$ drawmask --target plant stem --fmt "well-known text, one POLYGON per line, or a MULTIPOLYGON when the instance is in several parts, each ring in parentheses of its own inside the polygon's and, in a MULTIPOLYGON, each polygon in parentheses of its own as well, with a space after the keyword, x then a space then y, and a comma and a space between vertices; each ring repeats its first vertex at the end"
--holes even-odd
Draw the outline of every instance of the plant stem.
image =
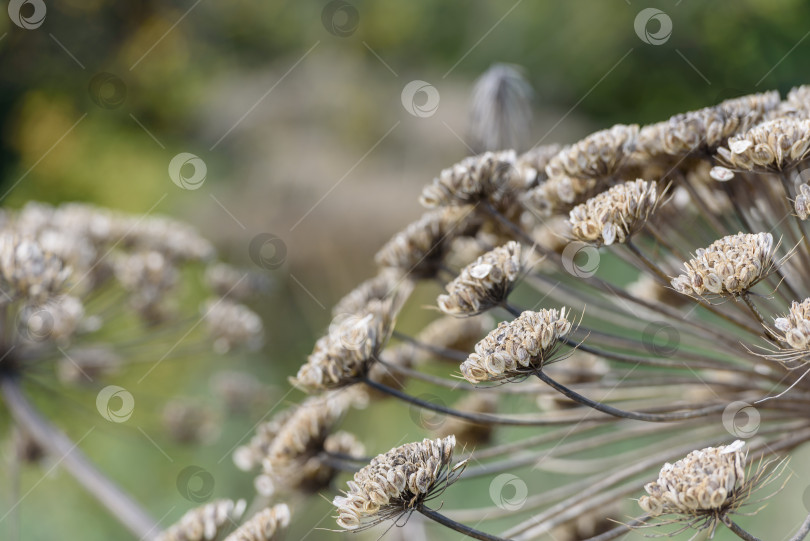
POLYGON ((423 506, 416 508, 420 513, 436 522, 452 529, 469 537, 483 541, 507 541, 506 539, 485 533, 455 521, 435 511, 423 506))
POLYGON ((722 519, 724 524, 736 535, 742 539, 746 541, 761 541, 760 539, 754 536, 742 528, 729 518, 727 516, 722 519))
POLYGON ((798 531, 789 541, 803 541, 807 536, 810 532, 810 515, 808 515, 798 531))
POLYGON ((134 499, 98 470, 67 436, 49 423, 28 399, 14 378, 0 378, 0 393, 16 422, 50 454, 101 504, 133 534, 140 540, 154 540, 160 532, 158 524, 134 499))

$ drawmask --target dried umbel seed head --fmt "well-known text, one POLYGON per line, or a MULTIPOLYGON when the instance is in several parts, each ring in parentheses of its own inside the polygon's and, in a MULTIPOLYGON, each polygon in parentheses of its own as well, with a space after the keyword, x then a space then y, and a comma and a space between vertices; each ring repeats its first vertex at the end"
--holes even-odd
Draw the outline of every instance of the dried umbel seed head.
POLYGON ((334 317, 345 314, 354 314, 360 312, 373 300, 382 300, 390 296, 401 285, 407 287, 411 281, 404 277, 397 268, 382 268, 377 275, 363 282, 338 301, 331 311, 334 317))
POLYGON ((556 213, 568 210, 575 205, 583 202, 597 193, 599 189, 605 187, 605 183, 597 179, 589 178, 584 179, 565 175, 553 177, 531 189, 522 196, 521 201, 525 207, 543 217, 549 217, 556 213))
POLYGON ((163 427, 173 441, 182 444, 210 443, 216 439, 220 432, 219 419, 215 412, 203 403, 184 399, 173 399, 164 406, 162 414, 163 427))
POLYGON ((263 345, 264 341, 263 325, 260 317, 246 306, 234 302, 225 297, 218 299, 209 299, 202 308, 203 317, 209 334, 214 341, 214 347, 217 352, 222 353, 228 352, 235 347, 243 347, 249 350, 257 350, 263 345))
POLYGON ((131 253, 117 254, 113 265, 115 276, 121 284, 130 294, 130 301, 133 308, 149 321, 158 321, 166 317, 163 308, 166 295, 177 283, 177 269, 170 259, 161 252, 154 250, 131 253))
POLYGON ((275 541, 280 540, 283 533, 289 525, 291 517, 290 508, 285 504, 279 504, 262 510, 255 514, 235 531, 225 538, 225 541, 275 541))
POLYGON ((420 277, 429 277, 434 275, 450 246, 452 240, 457 237, 474 234, 480 224, 472 206, 448 207, 425 213, 419 220, 410 224, 402 231, 393 236, 376 254, 375 260, 379 266, 396 269, 402 272, 420 277))
POLYGON ((788 344, 791 349, 798 351, 806 351, 810 350, 810 297, 800 302, 793 301, 788 314, 784 317, 774 318, 774 326, 784 334, 781 339, 788 344))
POLYGON ((639 505, 644 512, 652 516, 659 516, 665 514, 688 515, 692 516, 704 513, 716 513, 725 511, 740 502, 735 502, 735 492, 745 481, 745 465, 747 453, 743 450, 745 443, 739 440, 729 445, 707 448, 689 453, 685 458, 672 464, 666 463, 661 470, 657 481, 644 486, 648 495, 639 499, 639 505))
POLYGON ((364 377, 388 341, 396 314, 401 304, 401 299, 395 297, 382 300, 371 300, 363 310, 355 314, 345 314, 334 319, 327 335, 318 340, 313 351, 292 381, 294 385, 309 391, 315 391, 340 387, 354 383, 364 377))
POLYGON ((733 135, 748 129, 764 118, 765 114, 779 106, 780 102, 779 92, 774 91, 727 100, 715 106, 676 115, 665 121, 643 127, 640 131, 638 139, 638 155, 644 158, 673 157, 684 156, 698 151, 711 152, 733 135))
POLYGON ((428 209, 441 206, 473 204, 485 199, 490 199, 496 203, 508 195, 510 185, 513 177, 517 175, 515 151, 511 150, 500 152, 486 152, 478 156, 468 157, 451 167, 444 170, 432 182, 424 188, 419 202, 428 209))
POLYGON ((402 445, 376 457, 366 466, 355 474, 353 480, 348 482, 348 489, 343 496, 334 497, 333 504, 338 511, 337 524, 346 530, 355 530, 373 525, 396 516, 409 509, 417 508, 439 486, 450 482, 448 471, 456 441, 452 435, 443 439, 430 440, 402 445))
POLYGON ((728 148, 722 147, 718 149, 719 160, 729 168, 737 170, 770 172, 780 171, 805 159, 810 153, 810 120, 794 118, 782 118, 761 123, 742 134, 728 138, 728 148))
POLYGON ((522 268, 520 243, 511 240, 505 245, 488 252, 463 269, 459 276, 445 286, 449 294, 440 295, 437 300, 438 306, 444 313, 458 317, 477 315, 506 300, 521 272, 522 268))
MULTIPOLYGON (((0 271, 4 284, 3 291, 12 298, 23 298, 40 303, 63 290, 66 282, 71 273, 70 267, 66 267, 63 261, 53 254, 45 252, 38 242, 32 239, 23 237, 12 231, 3 231, 0 235, 0 271)), ((2 302, 7 302, 4 295, 2 302)))
MULTIPOLYGON (((292 412, 283 412, 270 422, 260 426, 249 445, 236 451, 233 458, 241 469, 251 469, 260 463, 262 467, 262 474, 256 481, 257 490, 264 495, 270 495, 279 487, 289 490, 304 489, 319 489, 328 484, 334 474, 333 470, 322 465, 317 457, 324 450, 332 430, 351 407, 362 407, 366 400, 365 394, 359 387, 330 392, 307 399, 292 412), (313 482, 316 477, 321 482, 317 485, 313 482)), ((333 449, 336 445, 346 443, 345 436, 330 443, 333 449)), ((352 451, 351 446, 343 451, 352 451)))
POLYGON ((740 233, 724 237, 714 242, 707 248, 697 250, 694 258, 684 264, 685 272, 672 280, 671 284, 676 291, 686 295, 702 297, 710 294, 717 295, 738 295, 745 292, 769 274, 774 266, 774 248, 773 238, 770 233, 761 233, 751 234, 740 233))
POLYGON ((593 133, 582 140, 562 150, 547 164, 546 171, 549 178, 565 176, 584 178, 594 178, 612 175, 617 172, 626 156, 634 149, 639 130, 638 125, 616 125, 611 128, 593 133))
POLYGON ((643 225, 659 204, 661 196, 654 181, 649 182, 640 179, 617 185, 579 205, 570 211, 569 220, 573 237, 578 240, 588 243, 611 245, 615 242, 623 243, 643 225))
POLYGON ((85 313, 83 304, 78 298, 68 295, 59 295, 50 298, 43 304, 28 303, 22 306, 19 314, 20 336, 23 340, 37 342, 49 340, 65 345, 79 328, 85 313))
POLYGON ((179 521, 157 537, 157 541, 213 541, 224 531, 230 528, 233 522, 239 520, 244 512, 246 504, 243 499, 236 502, 229 500, 217 500, 188 511, 179 521))
POLYGON ((806 220, 810 212, 810 184, 804 183, 798 186, 798 192, 794 204, 794 208, 797 216, 802 220, 806 220))
POLYGON ((519 177, 523 179, 525 189, 532 189, 549 178, 546 172, 546 167, 552 158, 558 154, 562 149, 561 145, 555 144, 537 146, 518 156, 516 166, 519 172, 519 177))
POLYGON ((533 373, 551 360, 559 346, 558 340, 570 332, 572 325, 566 318, 566 308, 552 310, 543 309, 538 312, 526 311, 512 322, 502 322, 482 340, 476 344, 475 349, 460 366, 461 374, 472 383, 496 380, 533 373))

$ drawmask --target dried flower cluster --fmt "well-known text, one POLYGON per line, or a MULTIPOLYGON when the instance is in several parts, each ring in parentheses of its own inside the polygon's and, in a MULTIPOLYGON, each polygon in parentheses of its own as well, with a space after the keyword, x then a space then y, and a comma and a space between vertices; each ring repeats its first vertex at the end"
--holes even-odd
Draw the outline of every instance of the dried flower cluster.
POLYGON ((719 147, 718 152, 723 164, 734 170, 782 171, 785 167, 794 165, 805 159, 810 151, 810 120, 793 118, 780 118, 759 124, 744 133, 728 138, 728 147, 719 147))
POLYGON ((289 525, 291 516, 289 507, 285 504, 280 504, 267 508, 257 513, 226 538, 225 541, 275 541, 280 540, 283 533, 289 525))
POLYGON ((779 317, 774 319, 774 326, 785 335, 781 338, 785 342, 794 350, 803 352, 810 349, 810 297, 800 302, 792 301, 788 314, 784 317, 779 317))
POLYGON ((566 176, 576 178, 595 178, 613 175, 620 167, 624 159, 634 150, 640 127, 636 125, 616 125, 611 128, 597 132, 562 150, 553 158, 549 162, 545 170, 550 178, 566 176))
POLYGON ((522 269, 520 244, 513 240, 504 245, 488 252, 463 269, 459 276, 446 286, 448 293, 438 296, 437 303, 442 312, 454 316, 469 316, 476 315, 500 303, 506 299, 522 269))
POLYGON ((730 445, 706 448, 691 452, 683 459, 672 464, 666 463, 661 470, 657 481, 644 486, 648 495, 639 499, 639 506, 647 513, 655 517, 664 514, 680 514, 689 515, 722 510, 734 501, 735 492, 745 481, 745 459, 744 442, 738 440, 730 445))
POLYGON ((696 250, 694 258, 684 264, 685 272, 672 280, 672 287, 680 293, 688 295, 705 296, 709 294, 720 295, 738 295, 747 291, 770 272, 774 264, 773 255, 774 251, 773 236, 769 233, 759 233, 753 234, 739 233, 732 236, 727 236, 714 242, 708 248, 696 250))
POLYGON ((452 435, 446 438, 433 440, 426 439, 421 442, 406 444, 379 455, 354 475, 353 480, 348 482, 349 489, 344 496, 336 496, 333 502, 338 512, 338 525, 347 530, 354 530, 378 521, 378 516, 386 517, 418 506, 444 481, 456 442, 452 435))
POLYGON ((214 541, 224 531, 230 528, 234 521, 239 520, 244 512, 246 505, 244 499, 237 502, 230 500, 217 500, 189 511, 175 524, 158 536, 157 541, 214 541))
POLYGON ((615 242, 622 243, 641 227, 655 210, 660 200, 656 182, 649 182, 640 179, 614 186, 571 210, 569 219, 573 237, 583 242, 610 245, 615 242))
POLYGON ((566 336, 571 330, 572 325, 566 317, 566 308, 559 309, 543 309, 538 312, 526 311, 512 322, 502 322, 482 340, 476 344, 475 349, 460 366, 461 373, 471 384, 518 376, 523 373, 531 373, 551 361, 559 346, 559 339, 566 336))

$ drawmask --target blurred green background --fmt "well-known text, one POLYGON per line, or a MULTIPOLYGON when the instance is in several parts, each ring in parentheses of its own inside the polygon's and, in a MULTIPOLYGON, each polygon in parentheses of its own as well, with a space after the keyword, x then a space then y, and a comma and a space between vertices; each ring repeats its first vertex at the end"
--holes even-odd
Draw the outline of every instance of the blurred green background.
MULTIPOLYGON (((89 425, 98 426, 81 444, 85 451, 168 525, 193 505, 175 488, 179 471, 196 464, 214 475, 216 498, 252 495, 252 478, 234 469, 229 454, 263 413, 229 418, 216 442, 191 446, 174 445, 161 431, 160 410, 171 397, 194 397, 218 409, 207 384, 212 373, 221 368, 247 370, 270 388, 270 403, 290 404, 302 398, 286 384, 330 320, 329 305, 373 271, 372 256, 380 244, 419 213, 418 192, 440 169, 464 157, 471 82, 495 61, 522 65, 535 91, 534 141, 567 142, 613 123, 645 123, 746 93, 771 89, 787 90, 808 80, 810 4, 799 0, 734 2, 550 1, 506 2, 415 0, 407 2, 353 0, 339 9, 325 1, 196 0, 170 1, 65 0, 21 4, 17 13, 29 19, 41 3, 48 9, 40 25, 24 29, 0 13, 0 194, 5 207, 18 207, 32 199, 50 202, 86 201, 130 211, 163 213, 187 219, 213 240, 226 260, 249 267, 248 245, 261 232, 280 236, 287 248, 285 265, 269 273, 275 285, 269 297, 256 306, 266 320, 267 346, 257 355, 213 362, 188 360, 162 367, 138 402, 135 424, 99 425, 92 393, 58 391, 37 395, 37 402, 70 434, 79 438, 89 425), (424 119, 410 115, 401 104, 401 88, 417 78, 435 86, 442 98, 435 114, 424 119), (180 151, 200 156, 208 173, 199 189, 185 190, 172 183, 166 168, 180 151), (659 7, 672 22, 672 34, 659 45, 644 42, 633 26, 638 13, 647 7, 659 7), (151 436, 161 450, 147 440, 139 428, 151 436)), ((13 508, 21 492, 25 499, 0 525, 0 539, 12 520, 19 525, 22 539, 126 539, 126 533, 64 473, 48 463, 23 469, 19 492, 5 467, 0 475, 0 510, 13 508)), ((362 435, 370 452, 381 452, 406 439, 415 440, 425 432, 402 405, 389 402, 346 420, 362 435)), ((306 519, 297 521, 288 539, 338 539, 342 536, 309 528, 332 528, 328 504, 317 496, 296 509, 306 509, 306 519)), ((799 496, 758 516, 759 525, 773 522, 780 533, 806 513, 799 496)), ((464 505, 488 505, 487 479, 464 491, 464 505)), ((412 310, 402 324, 416 326, 433 312, 412 310)), ((124 386, 144 374, 137 366, 115 381, 124 386)), ((418 306, 430 303, 436 291, 424 290, 418 306)), ((430 529, 432 539, 450 539, 446 532, 430 529)), ((448 508, 462 503, 449 491, 448 508)), ((7 433, 9 420, 3 416, 0 426, 7 433)))

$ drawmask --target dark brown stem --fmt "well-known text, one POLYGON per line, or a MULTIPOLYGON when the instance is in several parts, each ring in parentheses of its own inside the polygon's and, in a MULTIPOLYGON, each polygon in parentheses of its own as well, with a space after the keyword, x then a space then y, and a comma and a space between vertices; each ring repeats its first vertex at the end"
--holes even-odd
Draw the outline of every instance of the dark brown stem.
POLYGON ((7 377, 0 379, 0 393, 16 422, 44 449, 51 455, 101 504, 133 534, 140 540, 154 540, 160 532, 159 526, 139 504, 112 481, 98 470, 78 448, 78 444, 73 442, 63 433, 50 424, 27 398, 16 380, 7 377))

